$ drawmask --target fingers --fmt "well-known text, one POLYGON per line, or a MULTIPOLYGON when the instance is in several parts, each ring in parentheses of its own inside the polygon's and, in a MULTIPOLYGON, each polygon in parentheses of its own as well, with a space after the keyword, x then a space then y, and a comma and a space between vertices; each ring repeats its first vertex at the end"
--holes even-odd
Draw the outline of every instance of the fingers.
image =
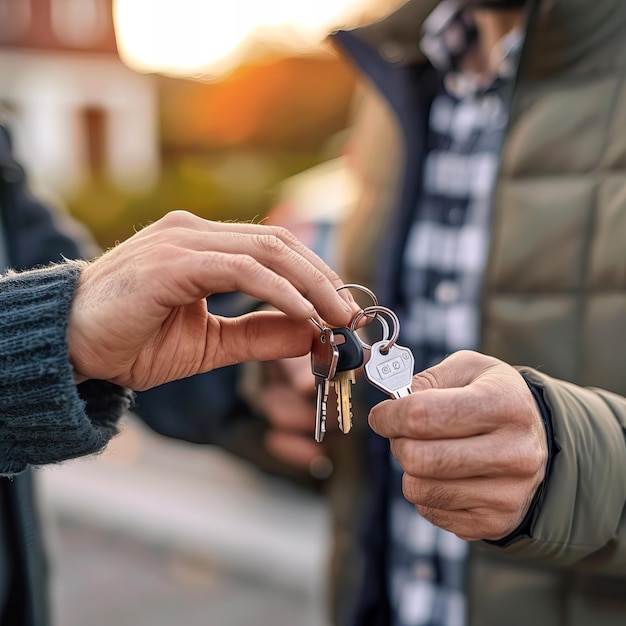
MULTIPOLYGON (((261 391, 261 401, 267 419, 276 430, 297 432, 311 434, 315 423, 315 403, 310 396, 305 396, 289 386, 284 384, 275 384, 269 386, 261 391)), ((312 380, 310 386, 312 391, 314 386, 312 380)))
POLYGON ((471 479, 453 480, 448 481, 424 479, 417 479, 405 473, 402 483, 403 493, 406 499, 417 506, 451 512, 481 508, 489 508, 503 512, 514 513, 519 509, 520 500, 526 497, 516 482, 504 478, 495 480, 480 477, 471 479))
POLYGON ((490 509, 481 508, 453 511, 425 506, 416 506, 418 513, 432 524, 457 535, 461 539, 468 541, 490 540, 495 541, 507 536, 521 523, 523 517, 515 516, 516 521, 509 525, 503 525, 500 518, 490 509))
POLYGON ((315 393, 315 380, 311 368, 311 360, 309 355, 290 359, 285 359, 277 362, 276 365, 282 373, 283 379, 295 390, 302 395, 310 397, 314 397, 315 393))
POLYGON ((480 436, 502 428, 531 428, 537 426, 537 408, 527 385, 515 369, 501 362, 482 355, 476 355, 473 368, 467 367, 465 372, 461 372, 457 365, 467 359, 447 359, 439 366, 425 371, 413 378, 414 393, 402 399, 384 402, 373 408, 369 416, 370 426, 379 434, 388 438, 407 437, 418 439, 451 439, 480 436), (445 367, 449 360, 453 367, 445 367), (442 387, 451 384, 451 389, 442 387))
MULTIPOLYGON (((340 287, 343 283, 336 273, 323 262, 321 258, 303 244, 289 231, 283 227, 259 224, 232 222, 217 222, 204 219, 184 211, 172 211, 155 223, 144 230, 157 229, 187 228, 198 232, 215 233, 239 233, 245 235, 270 235, 279 239, 308 261, 328 277, 335 287, 340 287)), ((348 293, 347 300, 353 300, 348 293)))
POLYGON ((419 439, 459 438, 479 435, 493 429, 494 416, 498 412, 480 395, 464 387, 464 389, 431 389, 414 393, 401 399, 385 401, 372 408, 368 418, 371 428, 378 434, 387 438, 408 437, 419 439))
MULTIPOLYGON (((468 455, 463 456, 468 443, 464 441, 456 442, 454 447, 446 445, 431 455, 424 453, 424 458, 417 460, 421 455, 414 449, 407 451, 413 445, 407 440, 393 440, 392 451, 405 471, 402 480, 402 487, 405 498, 416 506, 420 514, 432 523, 465 539, 501 539, 518 527, 527 512, 535 492, 543 477, 542 455, 535 449, 519 456, 514 449, 495 460, 478 446, 468 455), (481 451, 486 462, 481 465, 479 461, 481 451)), ((434 442, 418 442, 426 447, 421 452, 431 449, 434 442)))
MULTIPOLYGON (((281 276, 294 286, 303 296, 314 304, 323 319, 336 326, 347 324, 352 314, 358 310, 358 306, 350 294, 335 289, 343 284, 336 273, 285 229, 279 227, 248 224, 210 222, 184 212, 173 212, 143 232, 142 237, 161 240, 165 233, 168 242, 190 250, 220 252, 229 255, 249 256, 262 266, 281 276)), ((250 271, 260 279, 267 280, 267 275, 253 268, 249 261, 232 260, 234 264, 244 265, 238 269, 250 271)), ((222 259, 222 264, 228 267, 231 263, 222 259)))
MULTIPOLYGON (((283 461, 300 468, 307 468, 315 478, 326 478, 330 461, 323 455, 323 448, 312 439, 315 421, 315 405, 312 396, 314 385, 311 377, 305 395, 285 382, 271 383, 261 391, 262 408, 271 428, 265 439, 266 446, 273 455, 283 461)), ((286 359, 281 361, 271 362, 272 366, 297 362, 298 359, 286 359)))
POLYGON ((301 434, 296 434, 272 431, 270 431, 266 436, 265 442, 268 449, 274 456, 292 465, 305 469, 310 468, 314 461, 321 456, 321 450, 319 445, 313 441, 312 436, 307 437, 301 434))
MULTIPOLYGON (((152 248, 144 264, 144 276, 142 282, 144 292, 167 308, 190 304, 212 293, 243 292, 259 300, 270 304, 291 317, 303 320, 318 315, 316 307, 286 278, 260 263, 250 255, 216 252, 199 252, 168 245, 152 248)), ((325 311, 324 315, 333 319, 339 324, 348 322, 352 314, 349 305, 337 295, 326 297, 334 290, 330 286, 330 292, 324 288, 318 293, 309 292, 313 300, 325 311)))
POLYGON ((414 477, 431 479, 452 480, 481 477, 509 477, 519 479, 525 479, 537 476, 543 468, 545 457, 543 448, 530 438, 510 438, 503 442, 499 436, 488 436, 432 441, 422 441, 405 438, 392 439, 391 444, 391 451, 406 473, 414 477))
POLYGON ((499 360, 474 351, 462 350, 452 354, 438 364, 421 372, 414 377, 412 385, 414 391, 435 388, 433 389, 456 388, 463 387, 471 383, 493 368, 503 364, 499 360))
POLYGON ((200 371, 209 371, 215 368, 247 361, 267 361, 301 356, 310 352, 315 333, 319 332, 309 320, 300 321, 289 318, 278 312, 259 311, 235 318, 210 317, 209 322, 217 326, 206 333, 205 353, 200 371))

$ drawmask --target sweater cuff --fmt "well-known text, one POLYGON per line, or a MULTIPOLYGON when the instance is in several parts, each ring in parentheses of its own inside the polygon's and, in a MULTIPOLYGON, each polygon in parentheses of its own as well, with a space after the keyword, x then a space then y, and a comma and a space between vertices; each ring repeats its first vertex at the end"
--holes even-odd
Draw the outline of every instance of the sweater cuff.
POLYGON ((25 272, 17 273, 11 272, 0 278, 0 474, 15 474, 30 466, 52 463, 100 451, 115 433, 118 419, 130 406, 133 396, 131 391, 104 381, 87 381, 77 387, 69 361, 66 338, 69 312, 75 288, 84 263, 74 261, 25 272))

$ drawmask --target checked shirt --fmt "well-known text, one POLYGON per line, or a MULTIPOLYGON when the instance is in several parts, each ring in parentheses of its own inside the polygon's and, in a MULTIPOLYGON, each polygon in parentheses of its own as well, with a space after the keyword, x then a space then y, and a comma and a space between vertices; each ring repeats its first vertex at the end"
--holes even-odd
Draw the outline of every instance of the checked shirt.
MULTIPOLYGON (((422 48, 441 75, 440 87, 430 110, 427 151, 423 165, 423 184, 404 252, 401 279, 401 300, 405 304, 398 309, 402 331, 401 342, 413 351, 418 371, 431 366, 458 349, 477 349, 479 338, 479 297, 488 248, 491 194, 497 174, 500 150, 507 122, 506 88, 521 41, 520 33, 514 30, 500 42, 499 73, 486 84, 479 85, 472 76, 457 70, 464 54, 475 41, 476 31, 468 17, 454 2, 443 2, 425 23, 422 48)), ((428 523, 402 495, 402 469, 390 456, 388 584, 393 626, 464 626, 466 622, 465 571, 467 544, 454 535, 428 523)))

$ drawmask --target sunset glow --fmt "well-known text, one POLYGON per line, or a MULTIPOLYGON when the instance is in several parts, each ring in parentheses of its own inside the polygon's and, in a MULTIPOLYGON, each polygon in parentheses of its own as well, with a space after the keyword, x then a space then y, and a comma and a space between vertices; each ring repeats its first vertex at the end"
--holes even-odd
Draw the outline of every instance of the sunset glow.
POLYGON ((348 23, 386 2, 371 0, 117 0, 113 6, 119 52, 123 60, 134 69, 141 71, 158 72, 176 75, 217 75, 231 69, 261 46, 286 53, 298 53, 315 50, 329 30, 336 26, 348 23))

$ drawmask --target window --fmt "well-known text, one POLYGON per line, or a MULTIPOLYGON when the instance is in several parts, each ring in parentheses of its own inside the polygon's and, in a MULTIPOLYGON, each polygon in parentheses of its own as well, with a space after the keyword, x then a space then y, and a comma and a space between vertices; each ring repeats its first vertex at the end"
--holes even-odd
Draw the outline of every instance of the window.
POLYGON ((59 42, 69 47, 82 48, 87 48, 98 45, 105 35, 110 9, 111 11, 110 0, 51 0, 51 24, 53 33, 59 42))
POLYGON ((106 114, 103 109, 95 107, 87 107, 82 112, 82 117, 86 143, 86 153, 88 169, 92 175, 97 175, 102 174, 105 165, 106 157, 106 114))

